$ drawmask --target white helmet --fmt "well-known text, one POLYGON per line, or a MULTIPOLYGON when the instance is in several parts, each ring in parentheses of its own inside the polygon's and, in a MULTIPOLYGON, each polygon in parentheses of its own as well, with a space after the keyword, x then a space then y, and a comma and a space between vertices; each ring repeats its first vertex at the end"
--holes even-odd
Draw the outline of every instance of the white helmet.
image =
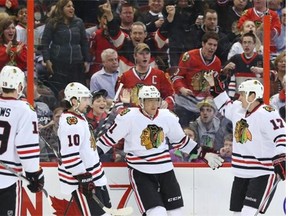
POLYGON ((77 82, 72 82, 67 85, 64 91, 65 99, 66 100, 70 102, 70 100, 74 97, 79 101, 80 101, 82 97, 92 97, 92 96, 88 88, 82 84, 77 82))
POLYGON ((144 99, 153 98, 159 99, 159 107, 161 103, 160 93, 156 87, 154 86, 144 86, 140 88, 138 95, 140 107, 143 109, 144 107, 144 99))
MULTIPOLYGON (((7 65, 2 68, 0 75, 0 87, 3 88, 10 89, 14 89, 18 90, 18 87, 20 83, 21 83, 23 87, 22 90, 24 89, 25 85, 25 75, 23 71, 17 67, 7 65)), ((22 92, 18 92, 19 95, 22 92)))
POLYGON ((138 95, 139 100, 149 98, 160 98, 160 93, 156 87, 154 86, 144 86, 140 88, 138 95))
POLYGON ((264 92, 264 88, 260 81, 253 79, 255 80, 247 80, 243 82, 239 85, 238 90, 240 92, 245 92, 247 99, 251 92, 255 92, 255 100, 260 99, 264 98, 263 97, 264 92))

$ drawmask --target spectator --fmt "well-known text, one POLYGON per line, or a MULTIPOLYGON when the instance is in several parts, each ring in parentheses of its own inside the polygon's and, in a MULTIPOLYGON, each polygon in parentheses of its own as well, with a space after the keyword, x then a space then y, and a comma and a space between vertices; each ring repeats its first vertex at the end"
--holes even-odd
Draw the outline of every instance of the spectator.
POLYGON ((263 27, 264 23, 263 22, 263 18, 265 14, 269 14, 271 19, 270 30, 271 43, 270 48, 270 54, 272 54, 276 52, 275 39, 280 35, 281 31, 281 25, 280 20, 278 14, 274 11, 266 7, 266 0, 253 0, 253 7, 246 10, 245 11, 240 18, 238 24, 238 29, 241 29, 241 27, 246 20, 250 20, 254 22, 256 26, 256 29, 257 35, 262 41, 263 37, 263 27))
POLYGON ((279 36, 275 39, 276 49, 277 47, 277 53, 279 53, 285 50, 286 48, 286 8, 283 8, 281 11, 280 19, 281 25, 281 32, 279 36))
POLYGON ((219 38, 217 49, 215 54, 218 56, 223 64, 226 61, 229 50, 232 44, 232 42, 234 38, 230 38, 226 36, 226 34, 222 32, 218 25, 218 15, 216 11, 212 9, 206 9, 204 13, 203 21, 203 25, 199 28, 196 24, 192 26, 191 35, 190 37, 193 37, 191 49, 201 48, 202 43, 201 39, 204 34, 208 32, 214 32, 218 34, 219 38))
MULTIPOLYGON (((95 137, 99 136, 100 129, 101 129, 105 119, 107 116, 106 107, 107 109, 107 103, 106 98, 108 94, 106 90, 102 89, 98 90, 100 91, 96 91, 92 92, 92 102, 91 109, 87 112, 86 117, 89 124, 93 130, 95 137)), ((100 155, 100 161, 103 162, 113 162, 115 159, 117 153, 117 157, 121 156, 123 160, 122 146, 121 143, 109 150, 106 154, 100 155)), ((105 123, 105 129, 109 128, 112 124, 114 120, 117 113, 116 114, 117 110, 113 110, 109 117, 108 121, 106 122, 105 123)), ((118 161, 122 159, 118 158, 116 158, 119 160, 118 161)))
POLYGON ((135 9, 132 5, 128 3, 124 3, 123 5, 122 3, 119 9, 120 27, 121 31, 125 32, 128 36, 130 34, 131 28, 134 21, 135 9))
POLYGON ((131 95, 131 106, 139 106, 138 93, 140 88, 144 85, 152 85, 156 87, 160 92, 163 99, 161 106, 161 108, 167 108, 173 111, 174 105, 174 92, 173 88, 171 84, 165 75, 163 71, 155 68, 152 68, 149 64, 151 56, 151 51, 148 45, 144 43, 138 43, 135 47, 134 52, 134 56, 136 64, 133 68, 123 73, 119 78, 117 84, 121 83, 123 84, 123 88, 129 90, 131 95))
POLYGON ((168 32, 170 24, 173 20, 175 12, 175 6, 167 6, 166 9, 168 13, 167 18, 164 23, 152 39, 148 39, 147 36, 146 26, 141 22, 134 22, 131 27, 130 38, 123 32, 120 29, 115 19, 113 19, 113 15, 110 4, 106 3, 101 6, 101 7, 105 12, 108 22, 108 30, 111 37, 114 45, 117 49, 119 57, 119 71, 121 75, 125 71, 129 70, 134 65, 135 61, 133 54, 134 47, 139 43, 143 43, 143 42, 147 43, 152 51, 152 57, 150 60, 150 64, 153 68, 156 65, 155 60, 155 56, 158 50, 162 48, 165 44, 165 42, 168 36, 168 32))
POLYGON ((84 72, 88 72, 88 64, 89 58, 88 45, 88 41, 86 37, 85 28, 81 19, 75 16, 75 10, 71 0, 59 0, 56 4, 55 10, 53 11, 49 20, 45 27, 42 39, 43 50, 42 51, 43 56, 47 69, 51 76, 49 81, 51 88, 57 97, 61 89, 62 91, 69 82, 76 81, 81 83, 85 83, 85 76, 84 72), (52 87, 53 82, 53 89, 52 87))
POLYGON ((0 1, 0 12, 6 12, 11 15, 14 15, 14 11, 18 8, 19 2, 18 4, 18 0, 7 0, 5 1, 0 1))
POLYGON ((256 26, 254 22, 249 20, 246 20, 243 24, 241 28, 239 37, 237 37, 235 44, 234 42, 228 54, 227 60, 228 60, 233 56, 236 54, 242 54, 244 51, 240 39, 241 41, 241 36, 246 33, 251 31, 255 34, 256 38, 256 46, 254 52, 258 52, 259 54, 263 53, 263 47, 260 40, 259 39, 256 34, 256 26))
POLYGON ((284 75, 282 81, 282 90, 278 93, 274 95, 270 98, 270 105, 274 107, 276 110, 280 110, 281 107, 285 106, 286 102, 286 75, 284 75))
POLYGON ((225 162, 231 162, 232 160, 232 150, 233 138, 233 134, 227 134, 224 138, 224 146, 220 149, 219 153, 222 158, 223 158, 225 162))
POLYGON ((195 139, 194 139, 201 147, 210 151, 211 152, 216 152, 220 150, 220 147, 223 147, 223 143, 224 142, 216 144, 216 137, 218 137, 218 140, 222 140, 223 141, 223 139, 219 139, 220 134, 218 134, 218 130, 219 130, 221 126, 221 122, 219 118, 216 117, 217 109, 212 99, 210 98, 205 98, 205 99, 197 104, 198 109, 199 108, 200 112, 200 116, 194 121, 190 122, 189 126, 192 131, 193 131, 195 135, 195 139))
POLYGON ((162 12, 164 8, 164 0, 149 0, 149 3, 148 3, 150 10, 144 13, 140 14, 140 15, 137 20, 140 21, 146 25, 146 29, 148 34, 148 37, 153 35, 162 25, 164 22, 164 16, 162 12))
MULTIPOLYGON (((194 23, 199 29, 203 22, 203 9, 200 7, 203 1, 177 0, 176 10, 169 36, 169 66, 173 68, 174 67, 178 66, 179 60, 182 54, 187 51, 195 48, 194 44, 195 36, 195 32, 192 32, 192 27, 194 23)), ((170 4, 175 5, 173 0, 170 4)))
POLYGON ((282 81, 285 74, 286 76, 286 51, 284 51, 281 53, 275 58, 274 65, 276 72, 275 80, 271 80, 270 85, 271 87, 270 92, 270 96, 271 96, 280 92, 283 87, 282 86, 282 81))
POLYGON ((263 74, 263 56, 255 52, 254 52, 256 45, 256 35, 251 31, 241 36, 241 44, 243 48, 244 52, 241 54, 237 54, 231 57, 223 69, 224 74, 227 74, 228 77, 230 77, 230 82, 228 87, 228 91, 229 91, 228 95, 233 98, 233 97, 238 98, 238 94, 235 94, 235 90, 238 89, 239 84, 245 80, 251 78, 255 79, 256 76, 260 81, 263 74))
POLYGON ((17 10, 16 18, 17 24, 15 28, 16 28, 17 41, 19 41, 23 43, 27 44, 27 7, 24 5, 22 5, 18 7, 17 10))
POLYGON ((16 40, 16 31, 15 27, 14 22, 11 18, 5 18, 1 20, 0 25, 0 32, 2 33, 0 37, 0 70, 6 65, 10 65, 19 67, 22 71, 26 71, 27 67, 27 48, 25 44, 16 40))
POLYGON ((58 107, 53 110, 53 114, 52 119, 48 124, 43 127, 42 128, 39 133, 40 137, 39 144, 41 149, 40 158, 41 159, 47 161, 58 161, 59 159, 55 153, 46 143, 46 142, 57 152, 59 152, 59 141, 58 137, 57 132, 59 125, 59 119, 64 109, 63 107, 58 107))
POLYGON ((101 53, 106 49, 111 48, 115 48, 113 44, 107 28, 107 18, 105 14, 104 14, 102 10, 99 10, 99 14, 97 15, 98 19, 98 24, 99 22, 98 28, 91 36, 89 40, 90 42, 90 52, 92 59, 90 65, 89 74, 88 78, 90 78, 95 73, 101 69, 103 65, 103 61, 101 57, 101 53))
POLYGON ((179 68, 177 72, 172 76, 172 81, 175 92, 176 93, 175 98, 176 105, 174 111, 179 116, 179 120, 182 127, 187 127, 190 121, 194 121, 199 115, 199 110, 197 107, 197 103, 201 101, 206 97, 210 95, 209 90, 209 86, 203 77, 205 71, 214 70, 220 72, 221 68, 221 61, 215 54, 218 45, 219 35, 215 32, 208 32, 203 35, 202 40, 202 48, 198 49, 191 50, 183 54, 182 58, 179 63, 179 68))
POLYGON ((91 92, 96 91, 100 91, 98 90, 105 89, 108 93, 107 98, 111 100, 112 99, 114 98, 115 94, 115 87, 118 77, 119 72, 118 71, 119 64, 118 59, 118 55, 116 51, 110 48, 109 49, 105 49, 101 54, 102 61, 103 67, 100 71, 98 71, 91 77, 90 84, 90 90, 91 92))

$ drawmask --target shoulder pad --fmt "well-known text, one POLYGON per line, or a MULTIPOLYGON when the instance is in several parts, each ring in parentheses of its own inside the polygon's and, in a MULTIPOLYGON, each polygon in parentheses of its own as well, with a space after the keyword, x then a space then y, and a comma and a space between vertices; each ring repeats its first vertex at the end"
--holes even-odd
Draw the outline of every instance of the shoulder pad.
POLYGON ((190 59, 190 56, 188 52, 185 52, 182 57, 181 61, 185 62, 190 59))
POLYGON ((66 117, 66 120, 69 125, 71 125, 75 124, 75 126, 78 122, 78 121, 77 117, 73 116, 68 116, 70 117, 66 117))
POLYGON ((125 109, 120 112, 120 116, 123 116, 132 110, 128 109, 130 108, 127 108, 125 109))
POLYGON ((178 117, 174 112, 168 109, 170 113, 174 115, 176 117, 178 117))
POLYGON ((275 111, 275 107, 274 109, 271 105, 265 105, 267 106, 263 106, 263 109, 269 112, 275 111))

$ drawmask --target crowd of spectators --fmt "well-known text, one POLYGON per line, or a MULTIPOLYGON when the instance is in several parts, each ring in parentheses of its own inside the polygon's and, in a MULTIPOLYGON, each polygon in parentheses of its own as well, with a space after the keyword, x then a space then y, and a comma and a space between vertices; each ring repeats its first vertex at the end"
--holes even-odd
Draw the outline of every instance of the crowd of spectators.
MULTIPOLYGON (((167 108, 176 113, 185 133, 196 141, 201 147, 220 154, 227 161, 231 160, 232 125, 229 121, 219 115, 209 92, 209 86, 203 77, 205 71, 213 70, 218 72, 231 98, 237 99, 237 85, 246 78, 255 77, 262 82, 263 72, 263 20, 264 15, 270 15, 270 61, 271 105, 280 112, 282 118, 285 119, 286 86, 286 2, 281 0, 268 1, 264 0, 148 0, 117 0, 107 1, 60 0, 35 0, 34 4, 35 36, 34 41, 35 65, 34 106, 37 112, 39 123, 42 161, 53 161, 57 159, 51 148, 58 151, 58 140, 57 135, 58 119, 62 111, 63 90, 68 83, 75 81, 80 82, 90 88, 94 102, 86 116, 93 126, 93 130, 96 138, 120 83, 124 84, 118 100, 126 107, 137 106, 137 95, 140 87, 144 85, 155 85, 159 90, 163 99, 161 108, 167 108)), ((0 2, 0 70, 6 65, 14 65, 25 71, 27 70, 27 6, 25 0, 8 0, 0 2)), ((123 161, 125 156, 122 151, 120 142, 119 147, 102 158, 103 161, 123 161)), ((178 150, 170 152, 174 161, 198 161, 197 155, 187 155, 178 150)))

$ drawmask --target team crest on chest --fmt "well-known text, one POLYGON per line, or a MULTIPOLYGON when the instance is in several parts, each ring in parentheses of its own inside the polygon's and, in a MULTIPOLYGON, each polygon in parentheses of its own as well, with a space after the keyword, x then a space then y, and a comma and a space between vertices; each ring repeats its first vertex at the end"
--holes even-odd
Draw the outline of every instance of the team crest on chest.
POLYGON ((35 112, 35 108, 29 103, 27 101, 27 104, 31 110, 35 112))
POLYGON ((272 107, 273 106, 268 105, 263 107, 266 111, 271 112, 276 110, 272 107))
POLYGON ((67 117, 66 120, 69 125, 71 125, 75 124, 75 126, 78 122, 78 119, 74 116, 72 117, 67 117))
POLYGON ((148 125, 142 132, 140 137, 141 141, 141 145, 146 147, 145 148, 148 150, 153 148, 157 148, 163 143, 164 139, 164 135, 163 128, 159 127, 156 125, 148 125))
POLYGON ((245 119, 242 119, 236 123, 235 132, 235 136, 236 142, 238 142, 242 144, 246 143, 249 139, 250 142, 252 139, 252 135, 249 129, 249 125, 245 119))

